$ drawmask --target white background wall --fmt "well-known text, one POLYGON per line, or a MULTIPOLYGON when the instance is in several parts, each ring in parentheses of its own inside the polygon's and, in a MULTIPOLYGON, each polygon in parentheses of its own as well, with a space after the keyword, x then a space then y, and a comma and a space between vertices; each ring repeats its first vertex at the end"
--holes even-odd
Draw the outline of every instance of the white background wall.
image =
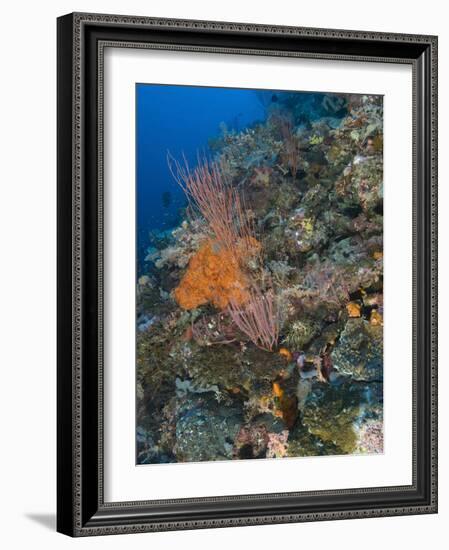
POLYGON ((105 548, 177 548, 188 549, 255 548, 374 549, 398 546, 411 550, 431 546, 437 549, 447 548, 447 526, 449 519, 449 443, 446 435, 449 406, 445 395, 449 381, 446 347, 449 307, 447 281, 449 276, 447 251, 448 219, 448 165, 446 160, 449 143, 448 122, 449 73, 448 69, 449 37, 444 2, 435 0, 405 2, 348 0, 322 0, 318 2, 289 2, 285 0, 242 1, 168 0, 151 2, 140 0, 109 0, 33 2, 27 1, 2 4, 1 30, 0 139, 0 425, 0 541, 3 548, 105 548), (183 18, 192 18, 400 32, 438 34, 440 38, 440 277, 440 515, 362 520, 138 535, 74 540, 55 533, 55 337, 56 325, 55 310, 56 140, 56 17, 72 11, 86 11, 183 18))

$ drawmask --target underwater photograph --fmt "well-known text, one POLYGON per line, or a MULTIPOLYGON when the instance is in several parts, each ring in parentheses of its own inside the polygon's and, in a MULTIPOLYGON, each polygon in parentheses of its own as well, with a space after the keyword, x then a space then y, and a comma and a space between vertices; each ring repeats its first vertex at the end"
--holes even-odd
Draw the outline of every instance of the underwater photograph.
POLYGON ((138 465, 189 462, 371 454, 383 453, 383 96, 375 95, 164 85, 140 83, 136 85, 136 461, 138 465))

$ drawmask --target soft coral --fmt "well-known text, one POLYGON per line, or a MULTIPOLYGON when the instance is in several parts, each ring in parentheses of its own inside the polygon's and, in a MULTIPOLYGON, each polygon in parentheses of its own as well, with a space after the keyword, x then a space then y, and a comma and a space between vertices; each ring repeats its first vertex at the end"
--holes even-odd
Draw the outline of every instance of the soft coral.
POLYGON ((191 259, 189 263, 188 268, 179 285, 174 291, 175 299, 183 309, 193 309, 203 304, 210 303, 220 310, 225 309, 231 300, 240 305, 248 300, 248 282, 240 267, 235 255, 229 250, 215 241, 208 239, 191 259))

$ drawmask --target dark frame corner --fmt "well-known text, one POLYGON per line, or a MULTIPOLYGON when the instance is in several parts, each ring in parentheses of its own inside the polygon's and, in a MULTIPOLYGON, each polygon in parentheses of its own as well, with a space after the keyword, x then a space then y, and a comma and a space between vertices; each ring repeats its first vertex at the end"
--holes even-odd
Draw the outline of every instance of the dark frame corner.
POLYGON ((437 61, 437 37, 431 36, 304 28, 75 13, 60 17, 57 22, 58 142, 58 247, 58 378, 58 460, 57 531, 73 536, 82 536, 164 530, 186 529, 429 513, 437 513, 437 61), (413 66, 414 164, 414 363, 416 370, 414 384, 415 443, 414 480, 412 486, 304 493, 244 496, 136 503, 104 503, 102 477, 102 400, 101 327, 101 192, 101 89, 102 81, 101 48, 106 43, 119 43, 126 48, 137 42, 145 47, 163 46, 169 49, 192 49, 208 51, 226 47, 226 52, 314 57, 337 59, 407 63, 413 66))

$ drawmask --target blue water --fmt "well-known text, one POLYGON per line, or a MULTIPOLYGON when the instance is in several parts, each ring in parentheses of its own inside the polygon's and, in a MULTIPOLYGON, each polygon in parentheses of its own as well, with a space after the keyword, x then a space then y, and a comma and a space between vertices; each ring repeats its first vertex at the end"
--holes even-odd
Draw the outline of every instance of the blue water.
POLYGON ((182 86, 138 84, 136 88, 137 164, 137 199, 138 249, 142 254, 148 243, 148 232, 154 230, 166 230, 179 224, 179 208, 185 205, 185 196, 170 172, 167 163, 167 155, 168 151, 178 160, 185 154, 190 166, 195 165, 198 152, 209 154, 208 139, 220 134, 220 124, 225 123, 229 131, 238 131, 265 116, 264 108, 252 90, 247 90, 182 86))
MULTIPOLYGON (((239 132, 259 121, 264 121, 271 104, 283 100, 291 101, 292 94, 273 90, 257 91, 246 89, 220 88, 170 85, 136 84, 136 103, 137 153, 136 164, 137 186, 137 235, 138 265, 142 266, 142 261, 151 242, 149 235, 151 231, 163 232, 180 224, 180 210, 185 204, 185 196, 170 172, 167 162, 167 152, 180 160, 185 155, 191 167, 195 166, 198 154, 213 155, 208 143, 209 139, 217 137, 222 133, 220 127, 224 123, 229 131, 239 132)), ((299 93, 293 95, 302 97, 302 103, 309 104, 309 115, 312 111, 314 97, 320 95, 320 103, 323 97, 319 94, 299 93)))

